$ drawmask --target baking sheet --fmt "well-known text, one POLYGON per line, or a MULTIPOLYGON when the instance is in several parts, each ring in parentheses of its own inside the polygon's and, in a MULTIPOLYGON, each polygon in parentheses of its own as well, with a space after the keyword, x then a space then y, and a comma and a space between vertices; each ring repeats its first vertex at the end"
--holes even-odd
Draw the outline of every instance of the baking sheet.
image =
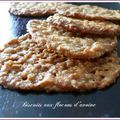
MULTIPOLYGON (((0 117, 120 117, 120 91, 119 93, 120 87, 120 78, 118 78, 117 83, 104 90, 98 91, 100 90, 91 91, 93 92, 81 93, 53 93, 47 94, 43 92, 37 92, 39 93, 33 92, 27 92, 13 91, 0 87, 0 117), (88 104, 88 107, 84 106, 88 104), (92 107, 89 105, 93 105, 92 107)), ((30 17, 28 18, 24 17, 20 17, 9 14, 7 10, 8 8, 8 3, 0 3, 0 14, 2 15, 0 19, 0 43, 1 48, 4 43, 12 38, 20 36, 26 33, 26 26, 27 22, 31 19, 36 19, 34 18, 30 17)), ((88 3, 91 4, 99 5, 101 6, 113 9, 120 9, 120 4, 118 3, 88 3)), ((118 43, 118 53, 120 57, 120 40, 118 43)), ((86 4, 84 3, 73 3, 78 5, 82 4, 86 4)), ((37 19, 44 19, 46 18, 39 17, 37 19)))

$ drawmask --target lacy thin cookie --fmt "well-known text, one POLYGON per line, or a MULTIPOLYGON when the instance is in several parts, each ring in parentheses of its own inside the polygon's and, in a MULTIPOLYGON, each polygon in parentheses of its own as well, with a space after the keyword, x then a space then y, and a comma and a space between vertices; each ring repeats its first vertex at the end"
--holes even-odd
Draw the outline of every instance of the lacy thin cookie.
POLYGON ((14 89, 29 90, 44 90, 50 87, 50 88, 53 87, 54 84, 55 83, 48 78, 51 78, 52 74, 49 70, 50 68, 56 64, 61 62, 64 61, 65 58, 61 56, 60 59, 57 54, 53 52, 50 53, 46 48, 46 45, 43 43, 39 44, 32 40, 30 35, 29 34, 25 34, 27 35, 21 36, 18 40, 18 38, 12 40, 7 43, 4 48, 0 52, 0 84, 6 88, 14 89))
POLYGON ((30 16, 45 16, 50 15, 56 13, 56 9, 62 6, 64 6, 64 10, 66 8, 64 4, 65 3, 51 2, 14 2, 12 3, 11 4, 9 10, 9 12, 15 15, 30 16))
POLYGON ((73 91, 86 91, 94 89, 101 89, 106 87, 110 85, 115 82, 120 73, 120 59, 116 57, 108 56, 99 59, 95 59, 90 61, 83 61, 66 58, 61 55, 58 54, 54 51, 49 51, 46 46, 46 43, 42 42, 39 44, 34 41, 29 34, 26 34, 18 39, 14 39, 8 42, 5 46, 0 52, 0 85, 4 86, 6 88, 22 90, 28 90, 43 91, 41 90, 50 91, 56 91, 60 92, 73 91))
POLYGON ((105 54, 106 53, 113 51, 113 50, 116 46, 116 41, 117 43, 116 37, 110 38, 104 38, 92 37, 94 38, 86 37, 76 37, 72 35, 71 34, 70 32, 66 32, 59 28, 59 29, 56 28, 48 23, 48 22, 40 20, 32 20, 28 22, 27 27, 27 28, 29 32, 37 42, 40 42, 41 40, 42 39, 47 42, 47 44, 48 48, 56 51, 61 54, 68 57, 82 59, 87 59, 96 58, 101 56, 105 54))
POLYGON ((120 10, 113 10, 97 6, 87 5, 83 5, 79 6, 71 5, 71 7, 67 8, 63 8, 62 10, 62 8, 57 10, 57 11, 59 14, 63 14, 63 15, 75 18, 82 18, 90 20, 107 20, 116 21, 120 21, 120 10))
POLYGON ((77 34, 84 35, 88 34, 92 35, 107 36, 113 36, 120 35, 120 26, 113 23, 104 21, 105 22, 97 21, 91 21, 83 19, 76 19, 67 17, 57 14, 53 15, 55 16, 51 16, 46 20, 50 23, 56 26, 61 27, 65 30, 68 31, 73 32, 77 34))

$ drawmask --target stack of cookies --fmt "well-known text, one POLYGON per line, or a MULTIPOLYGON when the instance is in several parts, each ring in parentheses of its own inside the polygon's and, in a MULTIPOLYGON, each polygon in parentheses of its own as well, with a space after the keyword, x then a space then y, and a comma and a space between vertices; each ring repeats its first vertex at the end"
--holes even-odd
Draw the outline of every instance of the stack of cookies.
POLYGON ((117 49, 116 51, 117 42, 117 38, 120 34, 120 26, 114 23, 120 20, 120 11, 107 9, 96 6, 92 6, 88 5, 77 6, 69 4, 61 3, 44 3, 37 3, 40 5, 36 5, 36 3, 31 3, 28 7, 27 3, 13 3, 10 12, 16 15, 37 16, 52 14, 55 14, 49 17, 45 20, 38 20, 36 19, 28 21, 27 28, 28 33, 18 38, 12 40, 5 44, 4 48, 0 51, 0 84, 6 88, 23 90, 52 91, 64 92, 73 91, 78 91, 78 92, 91 90, 94 89, 102 89, 116 82, 116 78, 120 75, 120 59, 117 55, 117 49), (38 7, 43 5, 47 7, 42 7, 42 12, 38 7), (22 10, 21 14, 19 11, 22 10))

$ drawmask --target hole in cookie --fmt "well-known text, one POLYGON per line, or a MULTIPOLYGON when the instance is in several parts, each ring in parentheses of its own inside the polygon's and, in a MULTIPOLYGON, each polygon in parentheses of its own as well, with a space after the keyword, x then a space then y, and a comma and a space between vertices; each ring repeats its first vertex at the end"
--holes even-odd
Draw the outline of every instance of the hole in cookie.
POLYGON ((96 71, 94 70, 89 73, 95 74, 96 71))
POLYGON ((21 75, 21 76, 23 80, 27 80, 27 75, 23 75, 25 74, 21 75))
POLYGON ((110 69, 107 68, 105 69, 104 70, 104 71, 108 71, 110 69))
POLYGON ((114 60, 110 59, 109 58, 108 62, 112 62, 114 60))
POLYGON ((56 73, 52 73, 53 76, 56 77, 56 73))
POLYGON ((27 80, 27 77, 22 77, 23 80, 27 80))
POLYGON ((100 76, 102 80, 103 79, 106 77, 103 75, 100 76))

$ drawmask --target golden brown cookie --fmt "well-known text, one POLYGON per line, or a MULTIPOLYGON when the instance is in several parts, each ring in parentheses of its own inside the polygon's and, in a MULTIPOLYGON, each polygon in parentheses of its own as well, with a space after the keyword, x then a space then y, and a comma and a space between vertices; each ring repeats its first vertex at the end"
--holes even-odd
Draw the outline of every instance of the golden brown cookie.
POLYGON ((66 31, 69 31, 76 34, 85 35, 89 34, 90 35, 108 36, 113 36, 111 37, 118 35, 120 35, 120 26, 113 23, 104 21, 105 22, 97 21, 91 21, 83 19, 76 19, 67 17, 57 14, 53 15, 55 16, 51 16, 46 20, 50 23, 56 26, 61 27, 66 31))
POLYGON ((62 8, 57 10, 58 13, 63 15, 75 18, 82 18, 90 20, 105 20, 116 21, 120 21, 120 10, 113 10, 97 6, 89 5, 83 5, 79 6, 71 5, 71 7, 67 8, 63 8, 62 10, 62 8))
POLYGON ((46 42, 42 42, 39 44, 34 41, 29 34, 27 34, 17 39, 17 38, 10 41, 6 44, 4 48, 0 52, 0 85, 4 86, 6 88, 22 90, 35 90, 39 91, 43 90, 48 91, 56 91, 60 92, 73 91, 86 91, 94 89, 101 89, 106 87, 110 85, 115 82, 120 73, 120 58, 118 58, 114 56, 105 56, 101 58, 92 60, 90 61, 86 61, 70 59, 58 54, 54 51, 49 51, 46 46, 46 42))
POLYGON ((116 46, 117 39, 116 38, 116 37, 111 38, 109 37, 105 38, 95 37, 78 37, 71 35, 71 33, 70 32, 66 32, 64 31, 60 28, 58 29, 48 23, 48 22, 40 20, 32 20, 28 22, 27 27, 27 28, 29 32, 37 42, 40 42, 41 40, 42 39, 47 42, 47 47, 50 49, 54 50, 63 55, 71 58, 86 59, 90 59, 99 57, 105 54, 106 53, 113 51, 113 50, 116 46))
POLYGON ((63 6, 63 3, 53 2, 12 2, 9 9, 9 12, 15 15, 30 16, 43 16, 50 15, 56 13, 56 7, 57 9, 59 5, 59 8, 62 4, 63 6))

